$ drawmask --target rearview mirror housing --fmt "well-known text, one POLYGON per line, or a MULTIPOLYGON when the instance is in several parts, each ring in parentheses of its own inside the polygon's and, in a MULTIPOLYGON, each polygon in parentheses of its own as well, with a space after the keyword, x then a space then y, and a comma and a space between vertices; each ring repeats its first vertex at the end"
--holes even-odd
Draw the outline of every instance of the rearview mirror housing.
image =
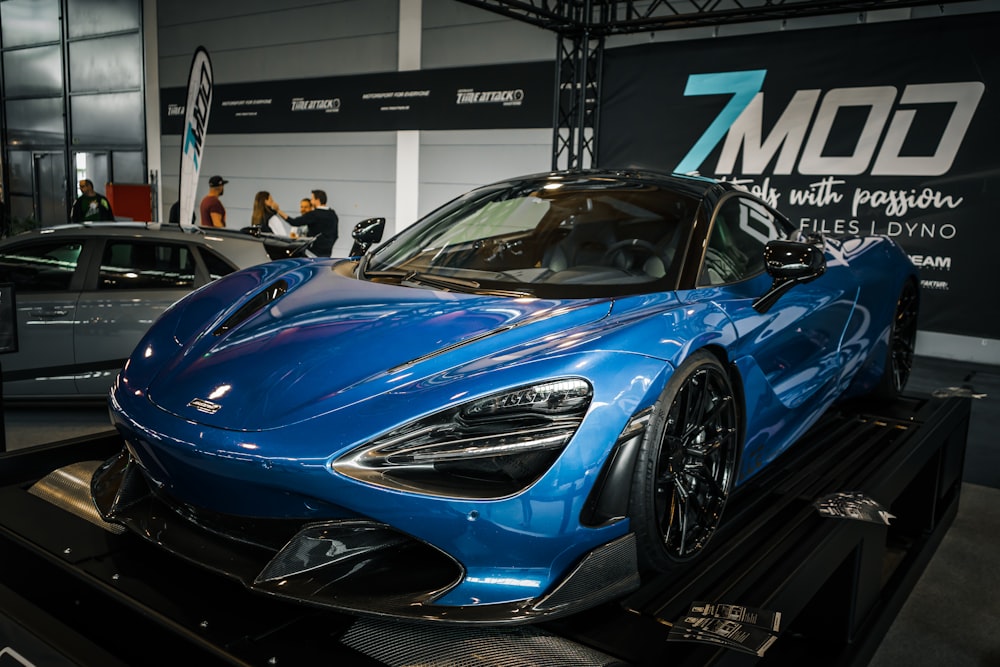
POLYGON ((349 256, 355 257, 363 255, 372 245, 381 241, 384 231, 386 221, 384 217, 367 218, 356 224, 352 232, 352 238, 355 240, 349 256))
POLYGON ((796 285, 814 280, 822 275, 826 269, 826 262, 822 249, 813 244, 793 241, 775 240, 768 243, 764 250, 764 263, 766 271, 772 278, 772 285, 768 292, 757 299, 753 304, 754 309, 761 313, 765 312, 786 292, 796 285))

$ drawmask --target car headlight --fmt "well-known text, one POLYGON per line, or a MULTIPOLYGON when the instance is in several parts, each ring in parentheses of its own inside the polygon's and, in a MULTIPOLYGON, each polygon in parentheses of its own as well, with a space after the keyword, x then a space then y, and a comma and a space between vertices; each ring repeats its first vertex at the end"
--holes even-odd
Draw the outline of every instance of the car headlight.
POLYGON ((448 497, 493 498, 513 494, 531 484, 545 472, 576 432, 589 406, 593 393, 590 384, 581 379, 559 379, 511 389, 474 400, 410 423, 349 452, 332 463, 333 470, 357 480, 393 489, 448 497))

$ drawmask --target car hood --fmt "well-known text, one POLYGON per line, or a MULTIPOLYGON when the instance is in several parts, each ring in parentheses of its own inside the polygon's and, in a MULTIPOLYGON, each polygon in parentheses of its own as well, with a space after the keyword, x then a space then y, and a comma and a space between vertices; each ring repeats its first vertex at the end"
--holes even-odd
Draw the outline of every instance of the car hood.
POLYGON ((323 414, 423 377, 481 357, 493 355, 507 347, 594 322, 608 316, 611 300, 551 300, 463 294, 371 283, 325 271, 296 286, 246 320, 219 334, 209 331, 189 344, 159 369, 147 387, 147 397, 160 408, 188 420, 232 430, 258 430, 276 428, 323 414))

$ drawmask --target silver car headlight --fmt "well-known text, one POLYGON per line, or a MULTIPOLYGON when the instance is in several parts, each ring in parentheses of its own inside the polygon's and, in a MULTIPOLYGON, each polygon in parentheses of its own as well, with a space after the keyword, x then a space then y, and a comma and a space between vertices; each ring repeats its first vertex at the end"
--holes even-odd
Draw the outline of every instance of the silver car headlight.
POLYGON ((394 489, 439 496, 474 498, 496 498, 516 493, 536 480, 544 473, 575 434, 589 406, 593 394, 591 386, 585 380, 572 378, 555 380, 510 389, 471 401, 413 422, 373 440, 335 460, 331 465, 335 471, 363 482, 394 489))

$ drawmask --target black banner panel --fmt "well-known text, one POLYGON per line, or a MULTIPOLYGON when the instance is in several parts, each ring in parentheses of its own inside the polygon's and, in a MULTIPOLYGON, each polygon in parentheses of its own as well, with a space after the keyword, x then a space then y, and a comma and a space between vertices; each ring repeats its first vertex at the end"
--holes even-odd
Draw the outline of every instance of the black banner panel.
POLYGON ((775 205, 803 229, 832 234, 887 234, 901 244, 920 268, 923 287, 921 329, 992 339, 1000 339, 1000 315, 993 271, 1000 244, 1000 103, 1000 64, 995 43, 1000 30, 1000 12, 965 16, 871 24, 621 48, 605 52, 598 152, 601 167, 641 167, 701 175, 739 182, 775 205))
MULTIPOLYGON (((552 127, 554 66, 551 61, 507 65, 395 72, 295 80, 215 85, 208 134, 376 131, 547 128, 552 127)), ((161 121, 163 134, 181 134, 184 114, 185 88, 161 89, 161 121)))

